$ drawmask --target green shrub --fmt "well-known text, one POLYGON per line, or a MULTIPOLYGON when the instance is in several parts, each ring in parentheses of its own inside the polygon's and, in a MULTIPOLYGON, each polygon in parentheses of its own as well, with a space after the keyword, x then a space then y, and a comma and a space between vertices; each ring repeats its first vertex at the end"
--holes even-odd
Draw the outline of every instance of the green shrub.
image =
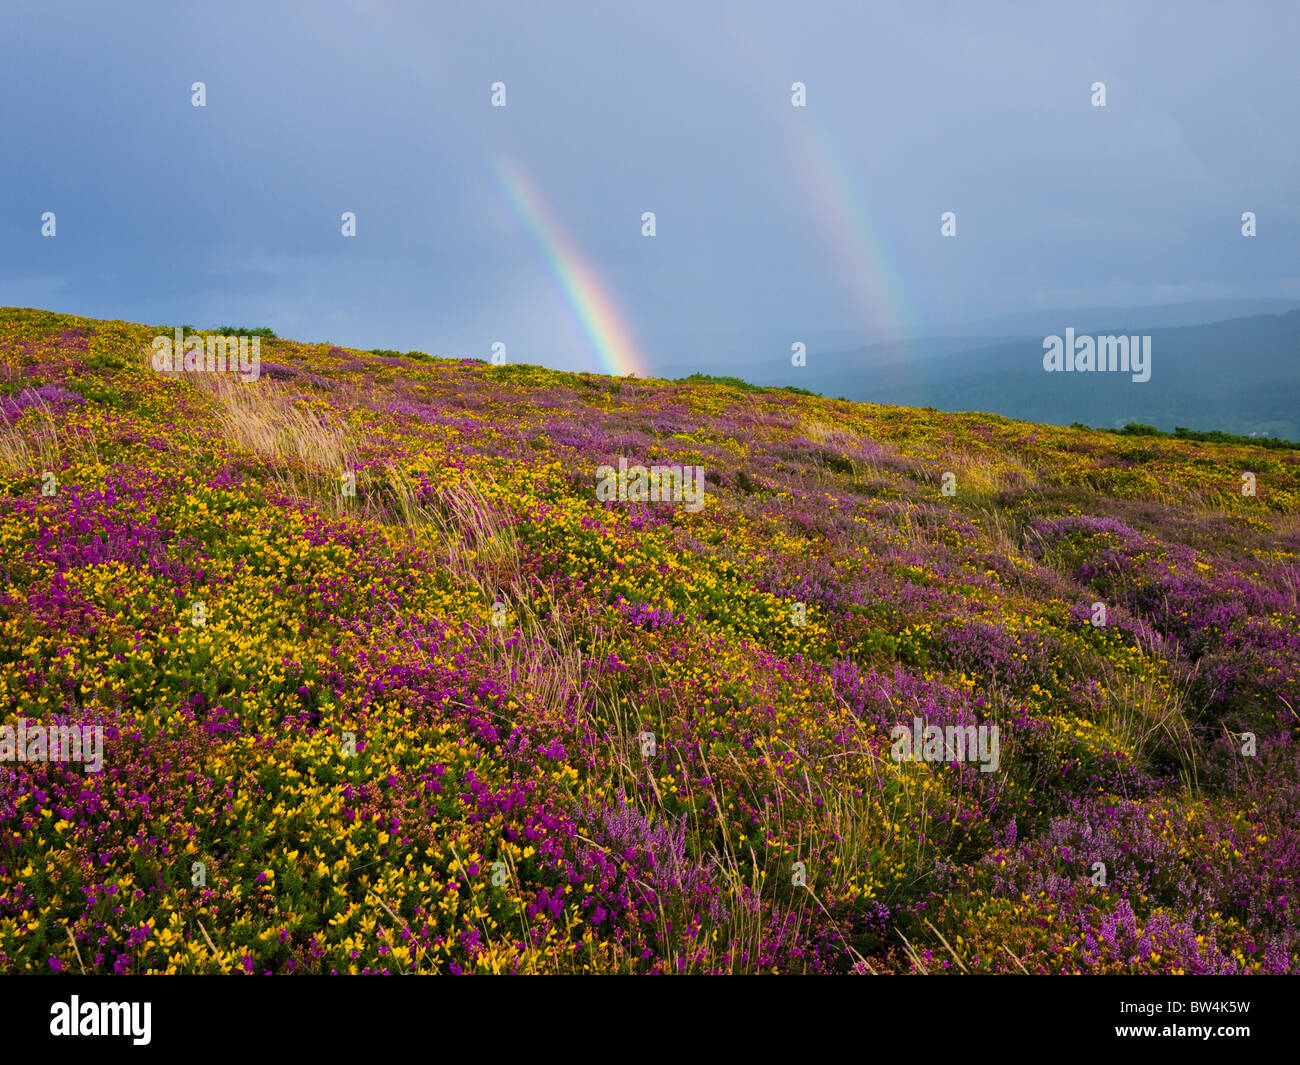
MULTIPOLYGON (((231 335, 257 337, 268 339, 278 339, 277 334, 268 327, 235 327, 227 325, 212 328, 209 332, 221 335, 231 335)), ((186 325, 186 331, 193 329, 186 325)))

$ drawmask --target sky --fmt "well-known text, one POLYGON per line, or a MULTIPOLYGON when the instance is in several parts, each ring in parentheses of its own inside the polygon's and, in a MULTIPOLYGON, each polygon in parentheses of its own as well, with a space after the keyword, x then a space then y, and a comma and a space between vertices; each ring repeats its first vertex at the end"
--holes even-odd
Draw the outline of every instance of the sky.
POLYGON ((1037 309, 1300 297, 1300 3, 1032 3, 717 2, 448 4, 388 0, 120 3, 6 0, 0 52, 0 304, 159 324, 266 326, 295 339, 483 358, 500 342, 509 360, 600 372, 742 372, 747 360, 788 357, 793 342, 827 346, 959 331, 968 323, 1037 309), (1242 212, 1256 213, 1257 236, 1242 237, 1242 212), (956 236, 941 235, 943 212, 956 213, 956 236), (43 213, 55 213, 55 236, 42 236, 43 213), (356 214, 356 236, 342 235, 346 211, 356 214), (193 83, 204 83, 205 107, 193 107, 193 83), (1093 106, 1095 82, 1105 83, 1106 106, 1093 106), (492 106, 496 83, 505 84, 505 107, 492 106), (654 212, 655 235, 643 234, 644 212, 654 212))

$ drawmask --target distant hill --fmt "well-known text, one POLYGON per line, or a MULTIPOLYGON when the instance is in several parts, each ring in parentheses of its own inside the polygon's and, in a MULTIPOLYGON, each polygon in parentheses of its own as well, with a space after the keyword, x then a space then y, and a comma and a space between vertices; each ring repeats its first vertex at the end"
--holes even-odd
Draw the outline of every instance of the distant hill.
POLYGON ((793 384, 851 400, 955 410, 983 410, 1027 421, 1063 425, 1076 422, 1114 428, 1136 421, 1170 431, 1177 426, 1296 439, 1300 434, 1300 310, 1196 325, 1161 328, 1119 319, 1091 321, 1065 318, 1035 334, 1001 339, 953 338, 886 343, 848 351, 811 353, 806 368, 783 366, 767 375, 751 368, 751 377, 773 384, 793 384), (1080 335, 1148 335, 1152 336, 1152 379, 1138 384, 1122 373, 1046 373, 1042 367, 1044 336, 1063 333, 1070 326, 1080 335))
POLYGON ((1121 307, 1065 308, 1026 311, 1000 315, 972 323, 964 332, 984 335, 1049 333, 1056 331, 1063 320, 1075 325, 1077 332, 1103 332, 1115 322, 1146 330, 1209 324, 1240 318, 1284 314, 1300 308, 1300 301, 1292 299, 1221 299, 1168 304, 1121 307))

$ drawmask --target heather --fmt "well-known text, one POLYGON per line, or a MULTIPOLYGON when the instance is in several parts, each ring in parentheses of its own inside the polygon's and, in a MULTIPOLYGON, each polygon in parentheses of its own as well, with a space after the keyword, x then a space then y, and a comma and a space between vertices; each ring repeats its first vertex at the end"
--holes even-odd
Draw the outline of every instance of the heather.
POLYGON ((99 723, 106 733, 103 772, 68 763, 0 762, 0 972, 744 972, 1271 973, 1300 971, 1297 701, 1300 697, 1300 451, 1233 440, 1138 436, 834 400, 725 379, 637 380, 299 343, 262 333, 260 379, 154 372, 146 348, 171 328, 0 310, 0 710, 5 721, 99 723), (916 716, 938 725, 998 725, 1001 768, 891 760, 889 729, 916 716), (596 500, 596 469, 619 461, 704 466, 705 507, 596 500))

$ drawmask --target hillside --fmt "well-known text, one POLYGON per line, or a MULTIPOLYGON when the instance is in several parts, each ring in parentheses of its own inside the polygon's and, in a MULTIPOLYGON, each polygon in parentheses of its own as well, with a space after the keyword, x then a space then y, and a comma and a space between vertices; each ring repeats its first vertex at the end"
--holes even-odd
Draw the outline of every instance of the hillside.
POLYGON ((5 722, 102 724, 103 770, 57 761, 0 761, 0 972, 131 972, 1300 972, 1300 759, 1295 741, 1300 691, 1300 452, 1045 427, 998 417, 868 405, 722 383, 645 381, 261 339, 260 377, 154 371, 149 342, 173 328, 0 309, 0 704, 5 722), (599 466, 703 466, 704 505, 597 499, 599 466), (998 728, 994 757, 896 761, 894 726, 998 728))

